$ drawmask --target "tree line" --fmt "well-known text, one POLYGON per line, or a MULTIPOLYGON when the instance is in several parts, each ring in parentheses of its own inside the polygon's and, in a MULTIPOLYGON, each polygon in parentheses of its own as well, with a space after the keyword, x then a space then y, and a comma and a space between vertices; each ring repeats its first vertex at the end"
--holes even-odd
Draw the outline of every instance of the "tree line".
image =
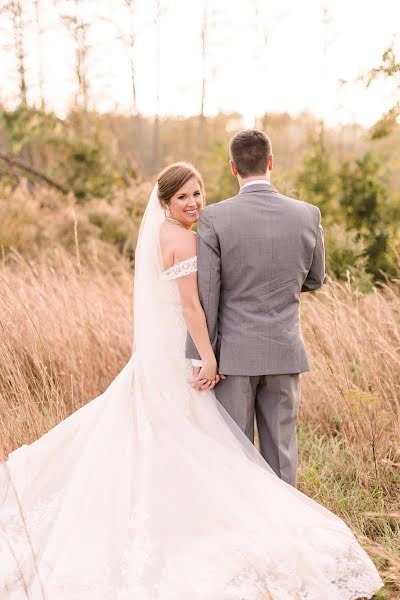
MULTIPOLYGON (((201 170, 206 180, 208 202, 215 202, 236 193, 236 183, 229 173, 227 150, 230 137, 242 127, 242 116, 236 113, 207 116, 206 107, 213 56, 213 31, 222 15, 205 3, 199 28, 199 45, 202 64, 198 114, 192 117, 161 117, 160 112, 160 85, 157 77, 155 113, 150 119, 139 113, 137 101, 137 0, 116 0, 124 15, 123 25, 106 16, 109 34, 124 47, 131 92, 130 114, 100 114, 91 108, 90 54, 93 19, 104 19, 91 0, 54 0, 59 19, 69 36, 74 52, 74 71, 75 93, 67 116, 62 119, 48 108, 43 63, 43 0, 8 0, 1 3, 0 9, 6 31, 3 51, 13 56, 16 79, 15 106, 12 110, 1 105, 0 140, 0 191, 5 211, 12 191, 23 181, 34 198, 38 184, 52 187, 57 194, 74 196, 79 211, 102 199, 110 203, 118 192, 126 193, 152 178, 162 166, 176 160, 190 160, 201 170), (27 33, 36 44, 35 59, 40 100, 34 105, 31 100, 29 70, 34 68, 26 50, 27 33), (92 8, 92 16, 88 19, 86 8, 92 8)), ((399 99, 369 132, 354 123, 329 129, 310 114, 296 116, 266 112, 254 123, 271 135, 276 162, 273 182, 285 193, 303 198, 320 206, 327 229, 328 263, 331 274, 340 279, 348 277, 359 278, 365 284, 399 276, 399 158, 398 154, 400 101, 399 99)), ((378 63, 363 79, 366 89, 381 77, 393 79, 400 98, 400 64, 393 47, 389 46, 378 63)), ((257 31, 262 59, 267 57, 271 24, 261 18, 260 4, 255 0, 252 6, 257 23, 257 31)), ((132 247, 131 230, 119 223, 115 240, 111 234, 107 240, 119 248, 132 247)), ((153 0, 153 23, 159 41, 165 7, 160 0, 153 0)), ((8 235, 6 245, 0 235, 0 245, 9 247, 12 243, 8 235)), ((155 55, 159 65, 161 49, 158 44, 155 55)), ((102 229, 102 219, 97 218, 96 224, 102 229)), ((107 232, 116 230, 104 223, 107 232)), ((35 221, 36 217, 30 213, 29 219, 35 221)))

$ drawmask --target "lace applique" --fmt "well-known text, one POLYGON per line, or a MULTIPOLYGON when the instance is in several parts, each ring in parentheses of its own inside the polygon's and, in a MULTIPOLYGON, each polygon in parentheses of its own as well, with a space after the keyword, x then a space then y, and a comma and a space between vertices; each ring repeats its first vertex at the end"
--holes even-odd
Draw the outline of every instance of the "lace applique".
POLYGON ((197 271, 197 257, 196 255, 183 261, 176 263, 171 267, 162 273, 161 276, 163 280, 171 280, 179 278, 188 275, 197 271))

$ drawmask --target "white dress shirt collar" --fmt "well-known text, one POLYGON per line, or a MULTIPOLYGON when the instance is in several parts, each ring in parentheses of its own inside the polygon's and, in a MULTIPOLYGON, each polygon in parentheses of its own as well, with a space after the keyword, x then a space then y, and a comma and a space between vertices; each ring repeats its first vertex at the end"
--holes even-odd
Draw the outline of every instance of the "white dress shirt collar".
POLYGON ((258 179, 260 180, 255 180, 249 181, 242 185, 240 189, 242 190, 243 189, 248 186, 256 184, 261 184, 272 185, 270 181, 265 179, 258 179))

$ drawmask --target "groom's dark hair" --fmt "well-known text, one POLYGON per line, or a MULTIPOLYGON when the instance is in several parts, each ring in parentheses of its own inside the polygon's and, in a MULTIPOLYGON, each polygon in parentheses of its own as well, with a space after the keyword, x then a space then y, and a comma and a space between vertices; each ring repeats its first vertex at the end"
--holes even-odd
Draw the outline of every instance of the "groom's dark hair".
POLYGON ((230 142, 230 156, 238 172, 241 177, 247 177, 257 175, 265 175, 267 168, 268 159, 272 153, 272 146, 269 137, 261 131, 253 129, 248 129, 240 132, 233 137, 230 142))

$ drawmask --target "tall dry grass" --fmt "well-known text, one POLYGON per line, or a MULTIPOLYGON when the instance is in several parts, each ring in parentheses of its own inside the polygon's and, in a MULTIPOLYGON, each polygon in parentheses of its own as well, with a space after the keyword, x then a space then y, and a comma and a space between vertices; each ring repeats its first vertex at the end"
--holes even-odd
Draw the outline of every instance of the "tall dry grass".
MULTIPOLYGON (((299 484, 304 491, 344 518, 352 527, 377 563, 388 584, 380 598, 398 598, 400 594, 400 445, 399 441, 400 341, 400 291, 394 285, 364 296, 350 287, 331 283, 316 295, 305 297, 302 309, 303 326, 313 370, 303 377, 301 417, 299 429, 301 462, 299 484)), ((112 257, 104 267, 95 257, 80 265, 79 254, 73 257, 58 249, 30 263, 15 253, 0 269, 0 444, 4 456, 21 444, 31 442, 84 403, 102 392, 129 358, 132 341, 132 274, 130 265, 122 258, 112 257)))
POLYGON ((300 485, 304 491, 344 518, 354 529, 381 569, 388 583, 388 589, 380 597, 400 598, 400 304, 399 285, 386 286, 365 296, 352 287, 331 282, 315 295, 306 297, 303 307, 303 327, 312 364, 312 371, 303 378, 303 395, 300 431, 300 452, 301 456, 300 485))
POLYGON ((305 380, 304 390, 307 401, 304 407, 304 412, 310 422, 316 421, 329 432, 340 431, 348 439, 369 442, 369 448, 374 447, 377 453, 383 449, 400 453, 400 441, 396 434, 400 425, 399 404, 400 380, 399 358, 400 342, 400 299, 398 286, 386 286, 365 295, 347 285, 341 285, 330 282, 316 296, 306 296, 303 317, 303 326, 313 367, 312 373, 305 380))
POLYGON ((128 263, 122 259, 109 261, 107 267, 103 267, 94 259, 83 264, 60 249, 32 263, 15 254, 0 271, 0 444, 5 454, 23 443, 29 443, 84 403, 102 392, 119 371, 130 355, 132 346, 132 276, 128 263))

